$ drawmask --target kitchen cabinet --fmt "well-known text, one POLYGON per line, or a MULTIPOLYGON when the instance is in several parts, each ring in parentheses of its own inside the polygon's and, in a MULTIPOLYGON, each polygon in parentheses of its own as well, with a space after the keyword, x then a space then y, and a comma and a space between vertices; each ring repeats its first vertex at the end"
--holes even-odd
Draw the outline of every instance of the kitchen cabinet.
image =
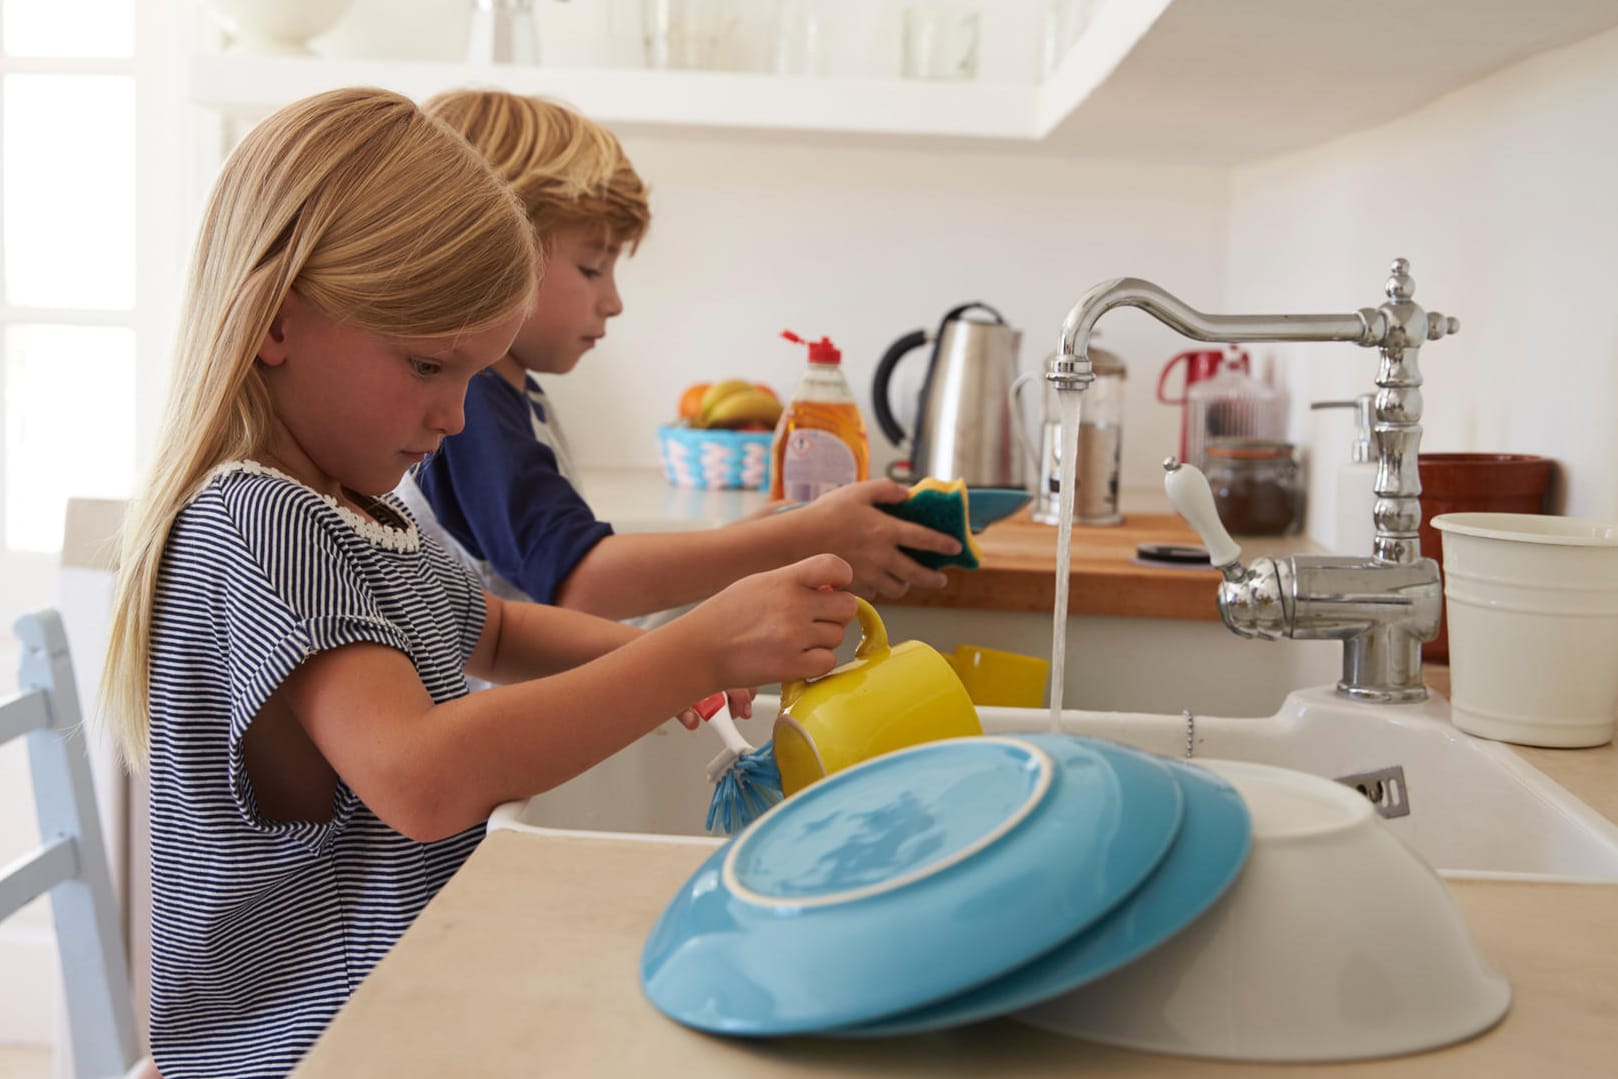
POLYGON ((453 86, 488 85, 561 98, 620 131, 677 135, 719 131, 784 133, 851 143, 876 138, 1118 158, 1230 164, 1286 153, 1385 122, 1531 54, 1580 40, 1618 24, 1618 6, 1604 0, 1544 0, 1535 4, 1465 0, 1362 0, 1352 5, 1297 5, 1289 0, 1112 0, 1099 5, 1093 22, 1046 79, 1034 82, 1038 43, 1028 42, 1028 81, 937 82, 894 79, 822 78, 708 71, 583 68, 200 54, 192 59, 188 92, 195 103, 248 118, 308 94, 343 85, 379 85, 419 98, 453 86))

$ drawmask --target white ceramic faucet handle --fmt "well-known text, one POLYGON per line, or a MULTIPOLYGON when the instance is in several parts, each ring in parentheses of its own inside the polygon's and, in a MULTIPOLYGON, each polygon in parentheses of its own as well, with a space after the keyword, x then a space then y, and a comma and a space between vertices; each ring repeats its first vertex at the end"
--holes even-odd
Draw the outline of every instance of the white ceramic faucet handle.
POLYGON ((1183 464, 1171 457, 1164 460, 1166 492, 1173 507, 1199 535, 1208 549, 1212 565, 1221 568, 1239 562, 1241 551, 1219 519, 1210 486, 1203 473, 1195 466, 1183 464))

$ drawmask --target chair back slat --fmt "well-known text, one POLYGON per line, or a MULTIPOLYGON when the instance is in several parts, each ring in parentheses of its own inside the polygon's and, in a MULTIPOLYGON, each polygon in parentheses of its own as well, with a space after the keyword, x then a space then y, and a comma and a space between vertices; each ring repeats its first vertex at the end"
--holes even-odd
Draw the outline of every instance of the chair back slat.
POLYGON ((19 672, 20 695, 0 704, 0 742, 26 735, 39 823, 44 846, 36 853, 8 866, 0 877, 0 920, 41 894, 50 894, 67 1006, 74 1072, 79 1077, 122 1075, 138 1058, 138 1044, 118 909, 97 810, 79 704, 64 628, 54 610, 21 616, 14 627, 24 646, 19 672))
POLYGON ((50 711, 47 697, 42 691, 15 694, 0 703, 0 746, 36 730, 48 729, 50 721, 50 711))
POLYGON ((58 885, 75 877, 78 866, 74 840, 62 837, 24 854, 0 870, 0 922, 58 885))

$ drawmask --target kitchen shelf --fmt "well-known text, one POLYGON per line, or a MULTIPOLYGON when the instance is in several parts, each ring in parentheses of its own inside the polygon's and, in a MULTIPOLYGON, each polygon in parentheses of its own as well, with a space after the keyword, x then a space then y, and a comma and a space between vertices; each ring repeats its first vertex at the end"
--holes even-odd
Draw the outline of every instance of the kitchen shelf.
POLYGON ((1111 0, 1044 84, 787 77, 764 74, 209 55, 192 59, 190 97, 199 104, 249 118, 319 90, 346 85, 379 85, 418 98, 452 87, 490 85, 563 99, 619 130, 677 134, 724 130, 940 142, 967 140, 1067 154, 1226 165, 1295 151, 1396 118, 1512 63, 1618 26, 1618 4, 1608 0, 1357 0, 1352 4, 1297 4, 1295 0, 1111 0))
POLYGON ((738 129, 924 136, 960 136, 999 139, 1033 139, 1035 87, 886 80, 839 80, 746 73, 565 68, 384 61, 330 61, 322 59, 223 55, 195 57, 192 63, 192 100, 224 111, 251 115, 316 92, 349 85, 376 85, 419 99, 456 86, 495 86, 522 94, 540 94, 568 101, 598 120, 616 128, 679 129, 738 129))

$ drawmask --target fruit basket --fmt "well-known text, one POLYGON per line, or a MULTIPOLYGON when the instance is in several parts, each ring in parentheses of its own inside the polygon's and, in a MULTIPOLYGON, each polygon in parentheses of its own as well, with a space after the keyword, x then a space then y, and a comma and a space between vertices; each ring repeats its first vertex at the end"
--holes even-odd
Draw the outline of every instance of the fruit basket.
POLYGON ((714 428, 702 429, 673 424, 660 426, 658 430, 660 457, 669 482, 678 487, 715 489, 760 489, 768 486, 773 431, 749 431, 714 428))

